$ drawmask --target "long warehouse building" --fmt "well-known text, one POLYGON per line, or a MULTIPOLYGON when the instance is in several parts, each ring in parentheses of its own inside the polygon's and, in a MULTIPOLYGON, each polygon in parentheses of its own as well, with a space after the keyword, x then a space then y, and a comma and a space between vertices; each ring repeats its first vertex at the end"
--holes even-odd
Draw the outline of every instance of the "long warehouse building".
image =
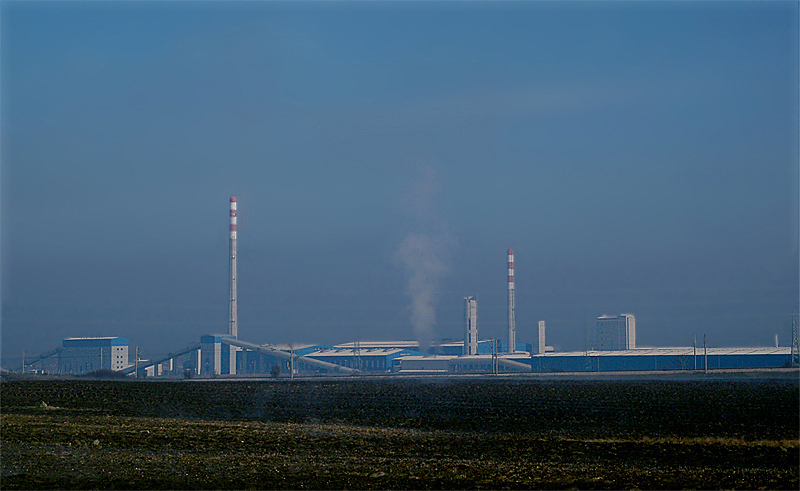
POLYGON ((533 356, 530 360, 532 372, 536 373, 557 372, 592 372, 625 371, 681 370, 769 368, 789 367, 791 363, 791 347, 708 348, 704 355, 703 348, 683 347, 675 348, 639 348, 621 351, 553 352, 533 356))

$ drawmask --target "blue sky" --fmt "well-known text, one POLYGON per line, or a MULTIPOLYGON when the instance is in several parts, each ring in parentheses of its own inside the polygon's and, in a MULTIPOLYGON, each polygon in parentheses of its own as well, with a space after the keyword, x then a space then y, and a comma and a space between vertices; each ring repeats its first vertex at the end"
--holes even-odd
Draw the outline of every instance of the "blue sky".
POLYGON ((640 345, 690 345, 693 335, 705 333, 716 346, 771 345, 775 333, 788 344, 791 310, 798 304, 798 6, 791 2, 141 2, 3 2, 0 8, 0 115, 2 146, 2 354, 6 358, 56 347, 67 336, 122 335, 152 355, 194 342, 204 333, 225 331, 227 315, 227 200, 236 193, 240 208, 240 337, 253 342, 344 342, 360 339, 412 339, 407 276, 396 252, 409 233, 445 237, 436 255, 446 270, 436 281, 436 337, 461 337, 463 296, 478 294, 480 337, 505 337, 505 250, 517 252, 517 340, 532 342, 537 320, 547 320, 549 343, 563 349, 584 349, 594 316, 627 312, 635 314, 640 345))

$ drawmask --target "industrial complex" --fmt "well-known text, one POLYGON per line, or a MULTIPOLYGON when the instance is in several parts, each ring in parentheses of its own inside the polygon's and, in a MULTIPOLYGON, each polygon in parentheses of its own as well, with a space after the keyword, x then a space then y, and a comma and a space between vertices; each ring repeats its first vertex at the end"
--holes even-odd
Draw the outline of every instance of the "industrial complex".
POLYGON ((231 195, 229 231, 229 312, 227 333, 202 335, 199 341, 159 357, 145 360, 140 358, 138 351, 130 352, 127 337, 66 338, 60 347, 24 361, 20 370, 27 373, 80 374, 108 370, 135 377, 306 376, 333 374, 459 374, 542 373, 769 368, 798 366, 799 357, 797 312, 793 317, 792 347, 757 348, 712 348, 701 346, 665 348, 636 347, 636 319, 633 314, 597 316, 592 349, 579 352, 556 352, 545 343, 545 320, 539 321, 536 341, 528 344, 517 341, 516 330, 513 250, 509 248, 507 258, 507 339, 479 339, 477 296, 469 296, 464 299, 464 339, 440 341, 424 352, 416 341, 358 342, 336 345, 304 345, 288 346, 251 343, 238 339, 237 310, 237 197, 231 195))

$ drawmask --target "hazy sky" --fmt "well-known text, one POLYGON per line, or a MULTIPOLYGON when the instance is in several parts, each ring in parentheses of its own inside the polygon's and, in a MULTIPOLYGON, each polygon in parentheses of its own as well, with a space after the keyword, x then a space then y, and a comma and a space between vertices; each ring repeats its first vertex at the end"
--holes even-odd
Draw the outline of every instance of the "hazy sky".
POLYGON ((477 294, 479 337, 506 337, 506 249, 516 252, 517 340, 531 343, 538 320, 547 321, 548 343, 562 350, 583 350, 596 315, 634 313, 639 346, 686 346, 706 332, 712 346, 770 346, 779 333, 782 346, 790 343, 791 310, 798 304, 798 11, 797 2, 238 2, 5 2, 1 4, 2 352, 5 360, 53 348, 69 336, 126 335, 148 358, 198 341, 201 335, 227 331, 228 198, 239 197, 239 336, 250 342, 336 343, 357 340, 414 339, 409 293, 417 258, 434 269, 426 288, 435 309, 432 337, 462 337, 464 296, 477 294), (409 239, 431 244, 431 251, 407 258, 409 239))

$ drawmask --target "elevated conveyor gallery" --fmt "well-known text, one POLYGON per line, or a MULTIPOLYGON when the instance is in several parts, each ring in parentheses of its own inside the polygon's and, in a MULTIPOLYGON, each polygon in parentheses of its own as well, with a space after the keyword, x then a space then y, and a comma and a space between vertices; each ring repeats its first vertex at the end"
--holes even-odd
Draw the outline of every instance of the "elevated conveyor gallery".
MULTIPOLYGON (((138 363, 138 369, 139 370, 145 370, 150 367, 163 363, 167 361, 200 349, 200 343, 195 343, 179 351, 173 352, 159 358, 138 363)), ((128 375, 135 372, 137 369, 137 365, 135 364, 123 369, 122 374, 128 375)))

